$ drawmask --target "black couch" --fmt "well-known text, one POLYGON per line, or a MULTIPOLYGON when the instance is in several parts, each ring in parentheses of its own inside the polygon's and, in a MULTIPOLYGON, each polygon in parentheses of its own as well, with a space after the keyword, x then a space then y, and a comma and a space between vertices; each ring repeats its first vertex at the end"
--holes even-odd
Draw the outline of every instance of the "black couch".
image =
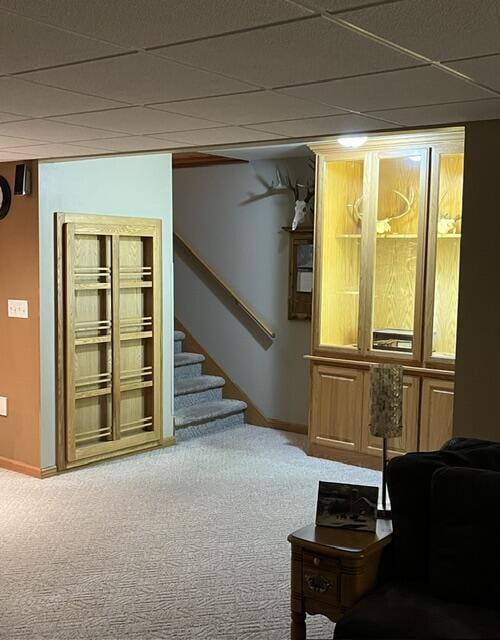
POLYGON ((500 639, 500 444, 487 441, 457 438, 445 444, 439 452, 412 453, 393 459, 388 466, 388 487, 391 500, 394 534, 382 563, 383 577, 377 589, 357 603, 336 625, 334 639, 381 638, 500 639))

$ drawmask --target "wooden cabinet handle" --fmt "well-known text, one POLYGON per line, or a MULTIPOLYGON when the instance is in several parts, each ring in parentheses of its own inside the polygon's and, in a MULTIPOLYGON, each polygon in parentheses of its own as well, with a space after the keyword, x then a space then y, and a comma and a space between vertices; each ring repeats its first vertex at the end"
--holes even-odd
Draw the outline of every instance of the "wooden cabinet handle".
POLYGON ((328 591, 333 586, 331 582, 326 578, 322 576, 318 575, 306 575, 305 578, 307 583, 309 587, 313 592, 320 593, 324 593, 328 591))
POLYGON ((313 561, 314 566, 318 567, 321 563, 321 562, 320 558, 314 556, 313 561))

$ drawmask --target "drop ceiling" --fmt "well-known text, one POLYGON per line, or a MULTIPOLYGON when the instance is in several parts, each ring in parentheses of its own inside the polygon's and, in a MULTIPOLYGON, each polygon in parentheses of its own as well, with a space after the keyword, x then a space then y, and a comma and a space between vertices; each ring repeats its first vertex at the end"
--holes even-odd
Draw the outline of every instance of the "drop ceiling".
POLYGON ((0 161, 195 148, 298 140, 344 133, 452 123, 500 117, 500 0, 155 0, 0 0, 0 161))

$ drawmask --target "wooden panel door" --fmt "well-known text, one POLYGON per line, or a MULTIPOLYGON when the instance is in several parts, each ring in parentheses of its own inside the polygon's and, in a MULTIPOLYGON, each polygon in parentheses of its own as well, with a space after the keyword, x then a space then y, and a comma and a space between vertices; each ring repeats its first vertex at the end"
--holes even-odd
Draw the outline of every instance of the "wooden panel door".
MULTIPOLYGON (((404 376, 403 383, 403 432, 400 438, 392 438, 388 440, 388 454, 390 458, 411 451, 417 451, 418 443, 418 424, 419 404, 420 378, 416 376, 404 376)), ((381 456, 383 439, 371 435, 369 427, 370 417, 370 375, 367 371, 364 375, 364 383, 365 387, 363 409, 362 448, 363 452, 381 456)))
POLYGON ((362 415, 363 385, 363 374, 362 370, 332 367, 324 365, 314 365, 312 375, 312 397, 310 435, 310 442, 314 444, 354 451, 359 451, 362 415))
POLYGON ((439 449, 446 441, 452 437, 453 423, 454 383, 449 380, 438 380, 429 378, 423 380, 421 408, 421 417, 419 451, 431 451, 439 449))
POLYGON ((58 454, 59 466, 72 466, 116 454, 122 450, 139 448, 159 442, 161 435, 161 312, 161 229, 159 221, 153 221, 61 214, 59 239, 63 247, 58 282, 64 285, 65 296, 58 295, 65 314, 59 314, 59 335, 64 337, 63 357, 59 359, 59 385, 63 386, 64 410, 60 409, 59 422, 62 434, 57 438, 66 455, 58 454))

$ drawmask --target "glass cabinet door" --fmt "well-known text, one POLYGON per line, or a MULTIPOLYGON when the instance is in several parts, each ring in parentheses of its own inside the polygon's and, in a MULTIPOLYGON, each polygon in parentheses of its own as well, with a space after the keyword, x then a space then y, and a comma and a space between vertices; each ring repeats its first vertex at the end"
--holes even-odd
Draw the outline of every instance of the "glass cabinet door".
POLYGON ((360 153, 344 159, 324 161, 321 168, 324 187, 323 191, 321 225, 318 236, 320 244, 319 267, 319 344, 324 347, 332 347, 350 350, 359 350, 358 341, 360 289, 361 241, 367 202, 367 180, 368 172, 366 155, 360 153))
POLYGON ((434 181, 431 205, 431 218, 429 232, 429 298, 432 311, 432 324, 427 333, 426 355, 428 359, 451 360, 455 359, 457 326, 459 275, 460 245, 462 222, 462 195, 464 155, 461 149, 450 151, 435 150, 433 162, 437 176, 434 181))
POLYGON ((373 256, 373 277, 371 295, 372 305, 369 332, 365 339, 370 351, 379 353, 390 352, 412 356, 418 359, 420 352, 420 316, 423 299, 423 260, 425 227, 426 188, 428 157, 427 150, 412 150, 378 154, 378 170, 375 175, 377 186, 370 232, 370 245, 373 256))

